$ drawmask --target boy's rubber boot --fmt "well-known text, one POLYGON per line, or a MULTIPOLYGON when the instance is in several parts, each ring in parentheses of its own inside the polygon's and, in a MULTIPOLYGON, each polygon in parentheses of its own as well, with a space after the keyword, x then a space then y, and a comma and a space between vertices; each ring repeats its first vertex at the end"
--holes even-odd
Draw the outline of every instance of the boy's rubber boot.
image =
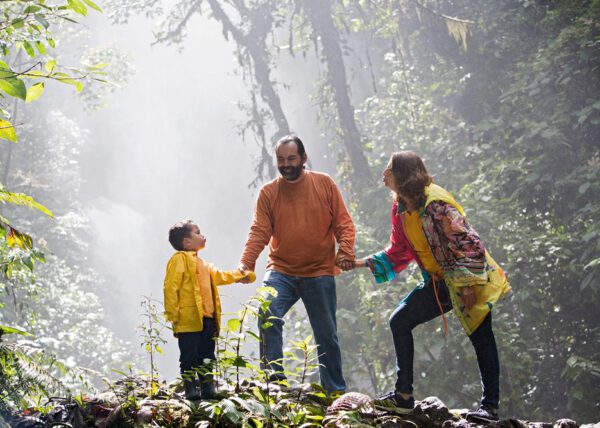
POLYGON ((217 398, 217 392, 214 385, 213 376, 209 375, 199 376, 200 384, 200 392, 202 399, 206 400, 215 399, 217 398))
POLYGON ((184 387, 185 397, 187 400, 196 401, 201 399, 202 398, 200 393, 198 390, 196 382, 193 380, 184 380, 184 387))

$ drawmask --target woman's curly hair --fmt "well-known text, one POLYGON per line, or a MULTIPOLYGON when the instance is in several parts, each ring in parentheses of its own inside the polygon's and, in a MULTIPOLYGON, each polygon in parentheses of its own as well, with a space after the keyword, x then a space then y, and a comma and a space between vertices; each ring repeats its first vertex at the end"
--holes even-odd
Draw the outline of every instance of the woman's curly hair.
POLYGON ((421 158, 415 153, 411 151, 400 151, 392 154, 390 160, 391 168, 391 172, 394 178, 397 189, 395 196, 396 201, 406 204, 407 201, 402 198, 400 194, 414 202, 421 204, 425 198, 424 188, 433 182, 433 177, 429 175, 421 158))

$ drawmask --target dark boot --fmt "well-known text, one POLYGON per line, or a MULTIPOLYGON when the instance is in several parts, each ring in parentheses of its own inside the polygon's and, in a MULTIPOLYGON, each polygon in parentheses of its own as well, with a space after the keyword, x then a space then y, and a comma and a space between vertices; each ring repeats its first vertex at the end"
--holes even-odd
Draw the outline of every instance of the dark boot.
POLYGON ((195 380, 185 380, 184 378, 184 386, 185 398, 188 400, 196 401, 201 399, 201 395, 199 391, 198 390, 197 385, 195 380))
POLYGON ((200 391, 202 399, 204 400, 217 399, 217 392, 214 385, 213 375, 208 375, 200 376, 199 374, 200 386, 200 391))

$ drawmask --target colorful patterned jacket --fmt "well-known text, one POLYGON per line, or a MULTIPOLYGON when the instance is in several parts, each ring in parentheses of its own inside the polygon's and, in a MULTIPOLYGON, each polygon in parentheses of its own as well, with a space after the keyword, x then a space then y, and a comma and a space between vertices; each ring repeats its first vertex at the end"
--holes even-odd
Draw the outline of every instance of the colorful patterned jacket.
MULTIPOLYGON (((500 297, 507 293, 511 288, 504 272, 488 253, 477 233, 467 221, 463 209, 450 193, 434 183, 425 188, 426 199, 419 212, 425 236, 435 259, 444 272, 444 279, 448 287, 455 312, 468 335, 475 331, 500 297), (475 286, 476 294, 476 304, 467 312, 461 302, 459 288, 464 286, 475 286)), ((404 206, 394 203, 392 210, 392 230, 390 247, 368 257, 367 264, 375 277, 377 283, 390 281, 414 260, 420 265, 425 281, 429 276, 413 249, 404 229, 404 206)))

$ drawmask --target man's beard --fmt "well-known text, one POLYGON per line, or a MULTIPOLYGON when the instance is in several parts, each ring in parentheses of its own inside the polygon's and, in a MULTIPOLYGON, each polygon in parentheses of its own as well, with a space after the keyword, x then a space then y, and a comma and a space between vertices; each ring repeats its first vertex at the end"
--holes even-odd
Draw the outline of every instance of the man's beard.
POLYGON ((300 165, 297 167, 279 167, 278 169, 281 174, 283 178, 289 181, 293 181, 299 178, 304 168, 304 165, 300 165))

